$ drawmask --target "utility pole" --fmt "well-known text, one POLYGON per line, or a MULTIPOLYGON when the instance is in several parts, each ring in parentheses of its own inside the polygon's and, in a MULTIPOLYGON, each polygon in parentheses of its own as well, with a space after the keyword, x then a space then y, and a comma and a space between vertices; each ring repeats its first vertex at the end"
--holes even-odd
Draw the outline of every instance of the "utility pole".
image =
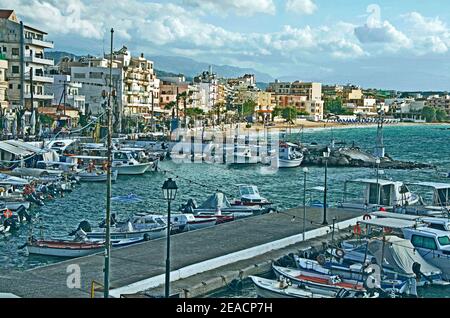
POLYGON ((154 93, 152 89, 151 92, 151 123, 152 131, 155 132, 154 114, 154 93))
MULTIPOLYGON (((30 67, 30 87, 31 105, 31 118, 32 118, 34 114, 34 89, 33 74, 34 70, 33 67, 30 67)), ((29 123, 31 124, 31 133, 35 134, 35 125, 36 117, 35 117, 33 122, 29 123)))
POLYGON ((65 80, 64 79, 64 83, 63 86, 64 84, 63 95, 63 115, 66 116, 66 96, 67 92, 66 94, 67 81, 65 80))
MULTIPOLYGON (((24 29, 24 25, 22 20, 20 23, 20 80, 20 96, 21 104, 17 110, 16 110, 18 115, 17 118, 17 128, 21 127, 22 131, 22 139, 24 135, 24 127, 22 127, 21 126, 23 114, 22 112, 25 108, 25 52, 25 46, 24 29)), ((17 135, 19 135, 19 129, 17 129, 17 135)))
POLYGON ((106 210, 106 229, 105 252, 104 284, 104 298, 109 298, 109 289, 110 281, 109 277, 110 271, 111 242, 110 232, 111 222, 111 191, 112 183, 111 185, 112 169, 112 108, 111 99, 113 94, 112 77, 113 48, 114 29, 111 29, 111 42, 110 69, 109 80, 110 78, 109 89, 108 101, 107 116, 108 130, 107 143, 107 187, 106 210))

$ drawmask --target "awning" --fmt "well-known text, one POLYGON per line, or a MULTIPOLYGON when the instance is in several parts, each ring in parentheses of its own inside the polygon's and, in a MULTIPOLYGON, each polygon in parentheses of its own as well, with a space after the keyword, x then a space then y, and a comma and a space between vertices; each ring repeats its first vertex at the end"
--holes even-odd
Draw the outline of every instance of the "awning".
POLYGON ((34 153, 9 144, 4 141, 0 141, 0 150, 10 153, 16 156, 28 157, 29 156, 33 155, 34 153))
POLYGON ((405 220, 414 221, 419 220, 424 216, 409 215, 396 213, 388 212, 374 212, 369 214, 380 218, 389 218, 405 220))
POLYGON ((24 142, 17 140, 8 140, 4 142, 12 146, 17 147, 24 150, 39 154, 43 154, 48 152, 48 150, 46 149, 39 148, 25 142, 24 142))
POLYGON ((380 219, 365 220, 358 222, 365 225, 366 225, 396 229, 410 228, 415 226, 416 222, 408 220, 404 220, 391 218, 378 218, 380 219))

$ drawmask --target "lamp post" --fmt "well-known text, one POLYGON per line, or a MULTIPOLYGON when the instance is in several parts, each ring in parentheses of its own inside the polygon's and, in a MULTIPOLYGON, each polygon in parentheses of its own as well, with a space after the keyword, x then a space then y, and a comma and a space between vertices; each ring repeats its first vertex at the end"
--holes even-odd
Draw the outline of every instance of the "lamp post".
POLYGON ((326 151, 322 153, 325 161, 325 172, 324 191, 324 208, 323 221, 322 225, 328 225, 327 218, 327 178, 328 162, 330 155, 330 149, 327 147, 326 151))
POLYGON ((303 241, 305 241, 306 223, 306 191, 307 175, 309 171, 307 167, 305 167, 304 169, 303 167, 304 179, 304 188, 303 207, 303 241))
POLYGON ((377 169, 376 169, 377 187, 377 204, 380 205, 381 205, 380 198, 381 200, 381 188, 379 184, 379 170, 381 161, 380 158, 377 157, 376 160, 377 169))
POLYGON ((170 282, 170 243, 171 221, 171 201, 175 200, 178 188, 176 182, 170 178, 165 181, 162 188, 163 194, 164 199, 167 200, 168 204, 167 228, 166 261, 165 286, 165 298, 169 298, 170 282))

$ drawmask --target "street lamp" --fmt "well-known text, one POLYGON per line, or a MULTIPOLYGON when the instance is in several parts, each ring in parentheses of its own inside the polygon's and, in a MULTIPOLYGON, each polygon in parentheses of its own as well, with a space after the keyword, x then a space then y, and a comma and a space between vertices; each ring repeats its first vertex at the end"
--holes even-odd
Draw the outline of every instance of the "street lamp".
POLYGON ((381 161, 380 158, 377 157, 375 162, 377 166, 376 172, 377 184, 377 204, 380 205, 381 205, 380 198, 381 200, 381 188, 379 184, 379 170, 381 161))
POLYGON ((304 179, 304 189, 303 208, 303 241, 305 241, 306 223, 306 191, 307 175, 309 171, 307 167, 305 167, 304 169, 303 167, 304 179))
POLYGON ((170 178, 165 181, 162 188, 163 194, 164 199, 167 200, 168 204, 167 228, 167 242, 166 246, 167 250, 166 255, 166 262, 165 285, 165 298, 169 298, 170 280, 170 243, 171 221, 171 201, 175 200, 178 188, 176 182, 170 178))
POLYGON ((330 155, 330 149, 327 147, 326 151, 322 153, 325 161, 325 173, 324 192, 324 210, 323 221, 322 225, 328 225, 327 218, 327 178, 328 162, 330 155))

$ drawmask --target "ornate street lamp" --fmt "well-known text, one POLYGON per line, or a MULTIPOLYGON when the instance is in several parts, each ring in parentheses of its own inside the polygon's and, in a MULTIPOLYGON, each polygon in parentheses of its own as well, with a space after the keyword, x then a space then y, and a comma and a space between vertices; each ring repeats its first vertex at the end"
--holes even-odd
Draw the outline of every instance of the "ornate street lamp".
POLYGON ((168 204, 167 228, 167 242, 166 246, 167 250, 166 255, 166 262, 165 285, 165 297, 169 299, 170 281, 170 243, 171 221, 171 201, 175 200, 178 188, 176 182, 170 178, 165 181, 162 188, 163 194, 164 199, 167 200, 168 204))

